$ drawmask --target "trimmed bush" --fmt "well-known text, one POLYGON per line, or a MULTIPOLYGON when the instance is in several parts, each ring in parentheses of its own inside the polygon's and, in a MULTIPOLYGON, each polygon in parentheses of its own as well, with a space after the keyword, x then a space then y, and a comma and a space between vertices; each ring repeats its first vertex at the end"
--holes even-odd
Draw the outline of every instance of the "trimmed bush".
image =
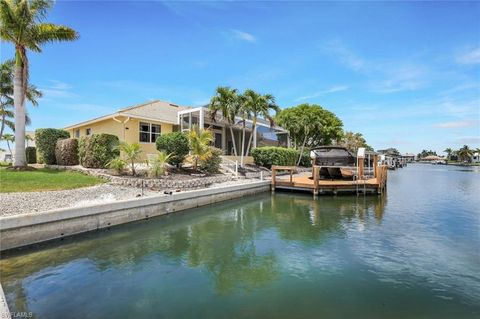
POLYGON ((66 131, 58 129, 47 128, 45 129, 37 129, 35 132, 35 140, 37 151, 37 159, 38 163, 43 163, 51 165, 56 164, 56 158, 55 154, 56 144, 58 140, 63 139, 69 138, 70 134, 66 131))
POLYGON ((222 160, 220 156, 224 153, 220 149, 213 147, 212 146, 210 150, 211 154, 210 157, 206 160, 200 162, 200 169, 205 172, 213 174, 214 173, 218 173, 220 166, 222 160))
POLYGON ((57 140, 56 150, 55 148, 56 161, 58 165, 71 166, 79 164, 78 149, 78 140, 73 138, 57 140))
POLYGON ((34 147, 28 146, 30 147, 26 147, 25 152, 26 150, 26 159, 28 164, 33 164, 37 163, 36 151, 36 147, 34 147))
POLYGON ((80 164, 85 167, 90 168, 106 168, 108 163, 114 158, 119 157, 120 153, 117 147, 119 144, 119 140, 117 136, 108 134, 94 134, 90 136, 82 137, 79 142, 78 151, 80 164))
POLYGON ((158 151, 162 151, 168 154, 172 154, 168 161, 170 165, 180 166, 183 162, 185 158, 189 153, 189 143, 188 138, 185 133, 179 132, 173 132, 160 135, 156 141, 156 147, 158 151))
POLYGON ((261 147, 252 149, 251 153, 254 158, 255 165, 271 168, 272 165, 278 165, 282 166, 295 165, 298 157, 298 151, 291 149, 279 147, 261 147))

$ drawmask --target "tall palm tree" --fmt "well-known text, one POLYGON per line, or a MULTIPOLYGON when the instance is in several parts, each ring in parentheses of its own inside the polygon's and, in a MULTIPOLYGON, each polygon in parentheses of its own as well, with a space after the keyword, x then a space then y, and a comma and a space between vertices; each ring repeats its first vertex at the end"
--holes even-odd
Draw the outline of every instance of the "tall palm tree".
POLYGON ((463 146, 463 147, 458 150, 458 156, 463 160, 465 160, 470 161, 473 154, 473 150, 471 149, 466 145, 463 146))
POLYGON ((15 142, 15 136, 11 134, 4 134, 2 138, 5 142, 6 140, 7 146, 11 155, 13 155, 11 150, 10 143, 10 142, 13 143, 15 142))
POLYGON ((454 151, 450 148, 446 148, 443 152, 447 154, 447 159, 450 160, 451 156, 453 152, 454 151))
MULTIPOLYGON (((13 112, 14 104, 13 98, 14 84, 14 60, 8 60, 0 64, 0 135, 0 139, 2 138, 5 127, 9 127, 13 131, 15 131, 15 125, 13 121, 14 117, 14 110, 13 112)), ((38 106, 38 99, 44 95, 33 85, 28 85, 26 93, 26 99, 34 106, 38 106)), ((27 113, 25 116, 25 125, 30 125, 31 121, 27 113)))
POLYGON ((248 155, 250 148, 255 132, 257 124, 258 117, 262 117, 270 122, 271 128, 274 124, 274 120, 270 115, 270 110, 279 111, 279 107, 275 103, 275 99, 272 94, 268 94, 262 95, 250 89, 245 91, 243 95, 244 99, 243 101, 245 109, 246 109, 251 117, 252 123, 252 132, 251 132, 246 150, 245 155, 248 155))
POLYGON ((15 49, 14 95, 15 119, 15 136, 16 138, 14 166, 26 166, 25 141, 25 116, 26 112, 25 107, 26 91, 28 86, 29 70, 29 64, 27 54, 27 50, 38 52, 42 51, 41 46, 47 43, 59 41, 71 41, 78 38, 77 32, 70 28, 65 26, 42 22, 46 16, 47 12, 52 6, 53 2, 50 0, 0 0, 0 38, 5 41, 10 42, 14 45, 15 49))
POLYGON ((215 96, 212 97, 209 106, 210 111, 212 120, 216 122, 216 116, 220 111, 223 117, 227 121, 229 128, 231 134, 234 151, 234 155, 238 156, 233 128, 235 124, 236 118, 239 108, 239 100, 236 89, 232 89, 228 87, 217 87, 215 96))
POLYGON ((211 154, 210 144, 213 140, 213 134, 210 130, 201 128, 195 126, 189 131, 188 135, 191 153, 194 161, 193 165, 193 169, 197 170, 199 160, 205 160, 209 158, 211 154))

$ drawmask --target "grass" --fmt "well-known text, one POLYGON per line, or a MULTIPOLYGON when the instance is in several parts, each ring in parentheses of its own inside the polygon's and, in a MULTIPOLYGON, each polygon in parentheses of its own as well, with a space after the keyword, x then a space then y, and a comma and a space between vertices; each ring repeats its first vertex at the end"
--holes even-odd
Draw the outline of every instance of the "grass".
POLYGON ((100 184, 106 182, 99 178, 75 172, 49 169, 45 168, 32 171, 11 171, 4 168, 0 168, 0 193, 15 192, 28 192, 39 191, 62 190, 72 189, 100 184))

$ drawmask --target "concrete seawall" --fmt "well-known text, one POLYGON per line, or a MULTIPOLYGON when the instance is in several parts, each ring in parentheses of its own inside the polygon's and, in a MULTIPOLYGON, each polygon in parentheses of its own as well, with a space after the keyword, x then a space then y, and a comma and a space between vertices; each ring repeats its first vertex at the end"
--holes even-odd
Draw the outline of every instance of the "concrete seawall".
POLYGON ((120 201, 93 206, 62 209, 33 214, 6 217, 0 218, 0 250, 6 250, 72 235, 122 224, 175 212, 187 209, 264 192, 270 190, 270 181, 257 181, 252 183, 188 191, 173 194, 169 196, 159 196, 120 201))

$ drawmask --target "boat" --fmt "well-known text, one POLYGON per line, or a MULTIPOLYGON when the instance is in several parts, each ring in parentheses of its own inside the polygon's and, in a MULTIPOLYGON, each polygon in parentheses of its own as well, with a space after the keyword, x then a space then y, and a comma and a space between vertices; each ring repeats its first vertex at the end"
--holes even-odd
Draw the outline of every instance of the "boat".
POLYGON ((344 147, 338 146, 322 146, 311 150, 310 155, 311 156, 313 165, 321 166, 320 173, 320 179, 353 179, 356 171, 356 157, 344 147))

